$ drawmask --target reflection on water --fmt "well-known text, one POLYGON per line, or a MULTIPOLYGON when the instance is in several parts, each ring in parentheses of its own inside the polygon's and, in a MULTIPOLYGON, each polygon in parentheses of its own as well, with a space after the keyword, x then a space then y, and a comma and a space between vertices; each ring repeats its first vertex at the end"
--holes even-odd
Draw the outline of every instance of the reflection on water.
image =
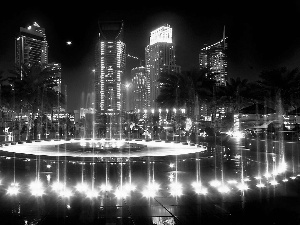
MULTIPOLYGON (((292 195, 300 199, 295 185, 298 184, 299 156, 296 150, 285 154, 284 161, 280 155, 272 152, 254 151, 245 148, 245 143, 243 138, 240 142, 233 140, 223 145, 216 145, 212 143, 200 143, 207 148, 199 147, 192 151, 187 149, 184 154, 185 145, 180 143, 165 148, 167 154, 149 154, 150 151, 159 152, 159 147, 148 148, 146 142, 140 142, 139 146, 133 146, 119 149, 117 154, 111 153, 112 149, 105 149, 95 145, 81 144, 58 144, 53 146, 56 152, 73 151, 94 153, 99 150, 111 152, 97 157, 69 157, 61 155, 45 157, 45 155, 21 154, 3 151, 0 160, 0 177, 1 181, 0 192, 1 203, 0 210, 4 224, 12 223, 17 224, 122 224, 188 224, 193 221, 198 223, 213 224, 218 222, 233 223, 248 217, 249 224, 254 219, 249 215, 255 210, 254 204, 260 203, 260 207, 272 205, 278 199, 292 195), (168 154, 171 150, 180 152, 180 154, 168 154)), ((41 152, 48 148, 40 146, 36 148, 41 152)), ((266 212, 264 208, 260 208, 260 213, 266 212)))

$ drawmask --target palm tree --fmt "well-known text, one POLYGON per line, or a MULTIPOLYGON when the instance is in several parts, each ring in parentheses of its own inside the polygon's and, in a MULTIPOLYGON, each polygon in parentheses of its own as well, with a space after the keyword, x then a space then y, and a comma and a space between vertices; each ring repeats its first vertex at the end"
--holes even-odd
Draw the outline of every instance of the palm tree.
POLYGON ((261 78, 257 82, 261 89, 261 92, 273 105, 278 106, 279 100, 282 103, 283 113, 287 112, 290 109, 297 108, 300 103, 299 95, 300 97, 300 75, 299 68, 295 68, 289 71, 286 67, 283 67, 274 69, 262 71, 258 78, 261 78))
POLYGON ((47 64, 46 65, 40 64, 34 64, 31 66, 24 64, 20 67, 17 67, 13 70, 10 71, 13 76, 8 79, 12 86, 12 95, 10 95, 14 97, 14 109, 19 113, 24 111, 32 113, 32 120, 34 121, 36 114, 41 114, 48 111, 52 110, 54 106, 64 104, 64 96, 59 92, 54 89, 54 87, 58 86, 57 79, 58 73, 59 75, 59 70, 56 68, 47 64))
POLYGON ((177 107, 181 107, 186 106, 188 110, 188 114, 193 115, 194 109, 197 103, 207 103, 211 102, 212 96, 212 88, 214 84, 214 80, 209 78, 207 75, 207 70, 196 70, 186 71, 182 73, 166 72, 162 73, 157 81, 160 83, 160 93, 156 100, 158 102, 159 106, 168 108, 177 107), (198 97, 199 102, 195 102, 198 97))
POLYGON ((228 111, 234 113, 238 113, 240 109, 252 103, 254 103, 257 98, 255 94, 256 92, 257 94, 257 89, 255 85, 255 83, 247 81, 249 80, 247 79, 242 79, 239 77, 235 78, 231 78, 226 82, 226 86, 218 86, 216 92, 218 105, 220 105, 224 106, 227 110, 228 111))

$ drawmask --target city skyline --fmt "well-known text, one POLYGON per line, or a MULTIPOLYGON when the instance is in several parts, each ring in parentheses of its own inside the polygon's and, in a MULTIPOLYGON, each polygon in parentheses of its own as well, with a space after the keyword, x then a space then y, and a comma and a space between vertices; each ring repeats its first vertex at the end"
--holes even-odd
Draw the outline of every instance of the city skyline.
POLYGON ((10 69, 14 59, 14 40, 20 27, 25 27, 35 22, 45 29, 49 46, 49 62, 57 62, 62 64, 62 84, 68 87, 68 109, 73 110, 85 106, 87 93, 91 91, 93 79, 95 41, 98 33, 98 21, 113 20, 124 20, 124 37, 127 53, 139 59, 127 57, 126 75, 129 79, 131 69, 140 66, 140 61, 144 59, 144 50, 149 42, 150 32, 166 23, 170 24, 173 29, 173 35, 176 48, 176 64, 182 67, 182 70, 188 70, 199 67, 199 56, 200 50, 205 44, 210 45, 222 39, 224 25, 226 29, 226 37, 228 37, 228 78, 238 76, 251 80, 256 79, 261 70, 267 68, 272 68, 283 65, 294 67, 298 66, 300 45, 299 36, 295 28, 296 19, 299 5, 291 3, 287 5, 264 5, 259 7, 247 6, 247 11, 242 12, 239 8, 234 9, 224 3, 214 11, 210 11, 212 5, 203 5, 204 10, 188 9, 184 7, 180 10, 173 7, 162 7, 145 9, 117 10, 91 10, 90 15, 84 16, 78 16, 79 9, 75 7, 68 14, 63 7, 55 13, 33 7, 16 8, 10 17, 5 11, 1 16, 1 24, 2 28, 0 42, 0 70, 10 69), (72 45, 67 45, 67 41, 71 41, 72 45))

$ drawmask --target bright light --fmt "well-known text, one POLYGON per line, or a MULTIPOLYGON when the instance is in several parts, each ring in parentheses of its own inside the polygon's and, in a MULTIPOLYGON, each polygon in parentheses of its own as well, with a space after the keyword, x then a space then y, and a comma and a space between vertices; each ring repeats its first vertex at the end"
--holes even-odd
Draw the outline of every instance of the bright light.
POLYGON ((69 198, 73 195, 72 191, 68 188, 65 187, 64 189, 59 192, 59 196, 62 197, 69 198))
POLYGON ((120 199, 121 198, 126 198, 128 196, 128 192, 127 191, 120 188, 117 188, 114 194, 115 194, 116 198, 120 199))
POLYGON ((38 180, 31 182, 29 186, 29 190, 30 189, 32 195, 37 196, 42 196, 44 194, 44 190, 42 182, 38 180))
POLYGON ((279 184, 275 179, 271 181, 270 180, 270 184, 274 186, 278 185, 279 184))
POLYGON ((218 187, 218 191, 221 193, 229 193, 230 191, 229 187, 225 185, 221 185, 223 186, 218 187))
POLYGON ((66 44, 70 46, 71 44, 72 46, 72 42, 71 41, 67 41, 66 44))
POLYGON ((76 188, 77 191, 82 193, 87 191, 88 189, 88 185, 87 184, 82 182, 83 183, 78 183, 75 188, 76 188))
POLYGON ((230 184, 236 184, 239 183, 235 180, 228 180, 227 182, 230 184))
POLYGON ((209 182, 210 185, 214 187, 217 187, 221 185, 221 182, 218 180, 213 180, 209 182))
POLYGON ((102 184, 100 187, 100 188, 102 192, 111 191, 112 190, 112 186, 109 184, 102 184))
POLYGON ((173 196, 181 196, 183 193, 182 188, 182 184, 177 182, 173 182, 169 185, 170 189, 170 194, 173 196))
POLYGON ((203 187, 201 183, 199 182, 193 182, 192 185, 194 189, 197 194, 201 194, 206 195, 208 192, 207 188, 203 187))
POLYGON ((58 193, 64 189, 64 184, 60 182, 54 182, 52 185, 52 190, 58 193))
POLYGON ((259 183, 255 186, 257 187, 260 188, 266 187, 265 184, 261 183, 259 183))
POLYGON ((95 190, 87 190, 86 193, 86 197, 92 199, 93 198, 97 198, 98 196, 98 192, 95 190))
POLYGON ((12 196, 13 195, 17 195, 19 192, 19 184, 17 183, 10 183, 12 184, 8 187, 7 192, 7 194, 12 196))
POLYGON ((170 163, 169 167, 172 168, 174 168, 174 163, 170 163))
POLYGON ((249 189, 248 185, 244 183, 241 183, 237 185, 237 187, 240 191, 244 191, 249 189))
POLYGON ((123 189, 129 193, 129 192, 134 191, 135 191, 136 187, 136 186, 132 184, 127 183, 123 185, 123 189))
POLYGON ((158 191, 160 188, 158 184, 154 182, 153 183, 149 183, 143 191, 143 193, 142 191, 143 196, 148 198, 152 197, 152 198, 156 196, 158 191))

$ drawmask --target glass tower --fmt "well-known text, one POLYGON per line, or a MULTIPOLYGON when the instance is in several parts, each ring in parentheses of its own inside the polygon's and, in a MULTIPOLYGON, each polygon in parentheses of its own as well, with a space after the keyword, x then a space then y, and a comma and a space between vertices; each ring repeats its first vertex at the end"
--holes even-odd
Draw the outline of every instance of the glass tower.
POLYGON ((156 29, 150 33, 150 41, 149 45, 145 49, 145 64, 147 75, 149 80, 148 85, 149 85, 148 89, 148 96, 150 109, 158 110, 158 106, 156 102, 156 99, 160 92, 160 86, 157 80, 162 72, 166 71, 166 72, 170 71, 181 73, 181 67, 176 65, 175 54, 175 46, 172 39, 172 28, 167 24, 156 29))
POLYGON ((95 79, 95 98, 96 120, 101 126, 105 126, 106 130, 110 132, 110 137, 116 133, 119 126, 122 110, 122 94, 121 86, 123 77, 125 72, 126 56, 126 46, 123 40, 123 28, 124 26, 123 21, 99 21, 99 34, 96 46, 95 79))
POLYGON ((48 64, 48 44, 46 38, 45 29, 40 27, 35 21, 32 25, 26 28, 20 27, 20 31, 18 35, 15 40, 15 63, 19 68, 22 64, 26 64, 30 66, 35 63, 48 64))
POLYGON ((223 39, 209 46, 207 46, 201 49, 199 55, 199 61, 200 69, 207 68, 209 71, 210 75, 215 79, 217 87, 218 86, 226 86, 227 76, 227 53, 226 55, 227 48, 226 37, 223 38, 223 39))

